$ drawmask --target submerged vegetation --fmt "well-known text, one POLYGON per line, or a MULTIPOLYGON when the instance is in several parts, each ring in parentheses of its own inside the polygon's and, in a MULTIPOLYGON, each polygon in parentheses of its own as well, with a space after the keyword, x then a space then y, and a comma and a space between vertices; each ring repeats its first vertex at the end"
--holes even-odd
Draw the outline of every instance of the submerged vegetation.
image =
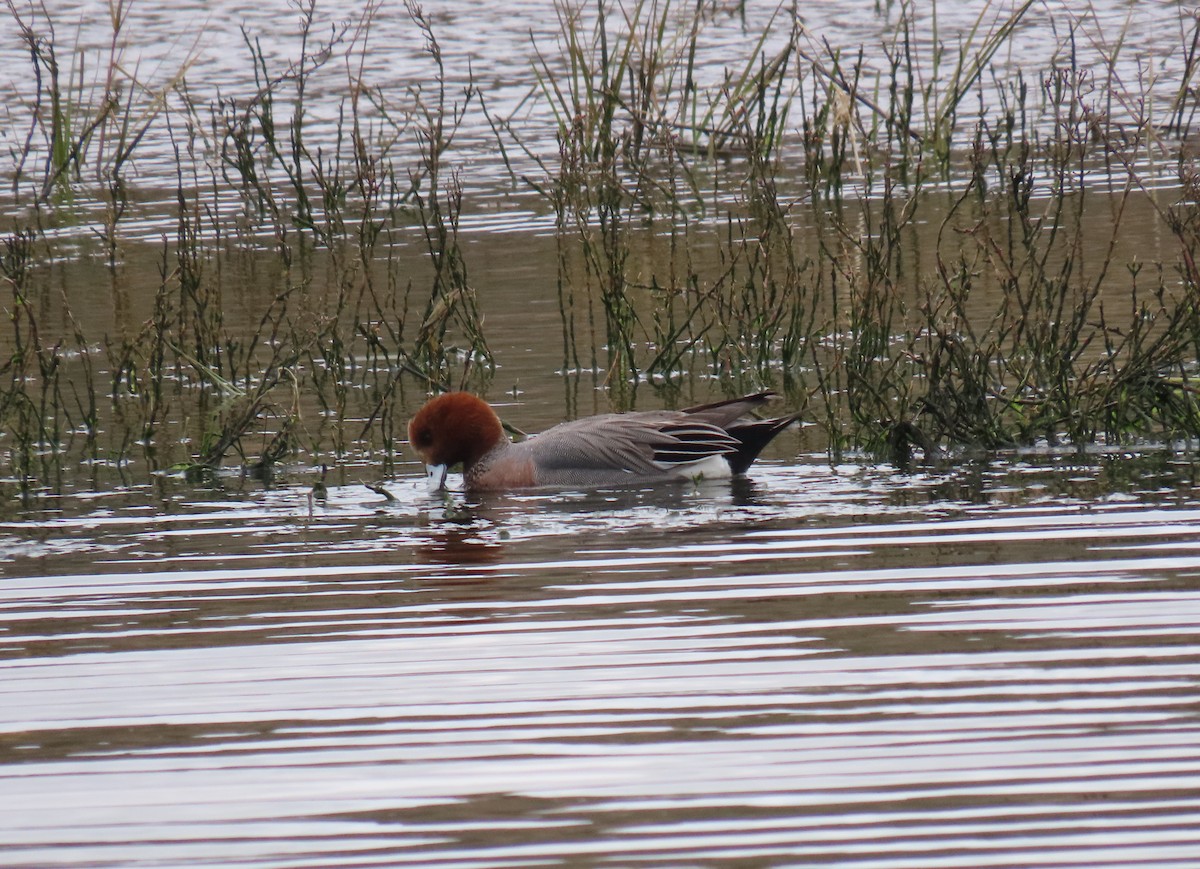
POLYGON ((1200 177, 1189 143, 1197 101, 1200 19, 1183 10, 1171 74, 1145 63, 1129 81, 1124 31, 1101 39, 1086 13, 1048 3, 983 4, 970 25, 941 33, 936 8, 903 0, 875 10, 890 25, 881 65, 812 33, 797 8, 784 6, 751 33, 719 4, 642 0, 557 3, 558 40, 531 43, 527 94, 501 110, 474 80, 450 81, 436 22, 412 1, 405 21, 425 48, 421 85, 373 84, 371 37, 384 9, 372 1, 355 20, 324 23, 313 0, 299 2, 293 53, 282 61, 243 28, 248 90, 201 96, 192 78, 198 47, 153 82, 129 65, 120 48, 131 10, 126 0, 110 0, 111 45, 106 55, 71 53, 44 7, 6 2, 29 62, 30 92, 9 100, 8 198, 0 259, 0 453, 7 478, 22 492, 60 485, 65 456, 120 467, 132 460, 198 472, 232 462, 260 474, 300 452, 314 467, 364 452, 392 465, 407 412, 430 391, 465 386, 486 390, 495 369, 473 276, 490 266, 470 262, 461 224, 472 184, 457 145, 469 115, 480 114, 516 191, 537 197, 554 220, 563 378, 606 386, 616 406, 630 406, 639 387, 663 391, 668 402, 706 377, 727 391, 773 386, 804 407, 830 455, 861 448, 892 461, 1045 442, 1078 445, 1200 438, 1200 177), (170 231, 139 239, 141 164, 172 167, 170 231), (101 258, 115 319, 98 326, 81 315, 71 264, 101 258), (1057 34, 1058 50, 1036 71, 1009 66, 1012 42, 1033 15, 1057 34), (1121 244, 1131 222, 1153 221, 1170 255, 1147 261, 1121 244), (710 32, 738 28, 745 56, 704 63, 710 32), (129 247, 155 245, 157 273, 131 290, 129 247), (311 94, 332 68, 344 70, 333 114, 311 94), (1079 40, 1100 62, 1079 61, 1079 40))

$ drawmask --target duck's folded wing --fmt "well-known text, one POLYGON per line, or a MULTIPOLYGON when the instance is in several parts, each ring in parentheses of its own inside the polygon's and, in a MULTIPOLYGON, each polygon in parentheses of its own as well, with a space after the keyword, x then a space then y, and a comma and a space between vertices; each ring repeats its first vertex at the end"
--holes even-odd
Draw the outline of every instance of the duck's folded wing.
POLYGON ((519 445, 529 449, 538 468, 550 473, 567 470, 582 472, 613 472, 635 476, 660 476, 714 456, 734 453, 741 443, 718 426, 672 413, 636 415, 607 415, 559 425, 519 445))

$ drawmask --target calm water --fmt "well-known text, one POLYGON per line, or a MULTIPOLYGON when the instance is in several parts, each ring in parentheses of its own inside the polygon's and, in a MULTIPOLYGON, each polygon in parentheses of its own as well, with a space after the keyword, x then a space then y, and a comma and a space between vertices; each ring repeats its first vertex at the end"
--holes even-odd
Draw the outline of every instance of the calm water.
MULTIPOLYGON (((957 461, 908 473, 858 457, 832 467, 804 428, 781 436, 749 479, 698 487, 441 498, 426 492, 418 466, 405 462, 379 495, 380 468, 359 456, 329 471, 327 495, 314 494, 317 473, 298 463, 267 486, 230 471, 198 484, 145 466, 72 465, 58 489, 0 509, 0 866, 275 866, 781 865, 908 867, 1200 865, 1200 468, 1189 454, 1153 448, 1075 454, 1047 450, 957 461)), ((609 409, 605 391, 563 372, 555 251, 543 219, 507 193, 482 118, 467 117, 461 147, 475 187, 464 243, 499 367, 492 386, 506 418, 532 432, 570 415, 609 409)), ((292 6, 231 2, 134 6, 127 60, 158 81, 195 41, 196 93, 246 89, 238 24, 267 35, 266 52, 288 57, 292 6)), ((138 328, 156 283, 158 248, 134 243, 170 230, 170 142, 148 142, 118 293, 107 270, 86 258, 58 266, 62 293, 96 333, 138 328)), ((553 41, 552 6, 531 0, 475 15, 460 3, 429 3, 453 79, 470 67, 497 107, 517 107, 526 89, 531 38, 553 41)), ((1130 82, 1149 68, 1168 94, 1178 84, 1179 4, 1096 1, 1080 22, 1079 52, 1108 52, 1123 33, 1120 69, 1130 82)), ((373 75, 399 88, 429 72, 420 39, 403 16, 386 13, 371 32, 373 75)), ((837 45, 877 44, 891 20, 833 3, 812 5, 806 23, 837 45)), ((1004 64, 1043 63, 1072 20, 1064 4, 1037 5, 1004 64)), ((734 16, 705 39, 717 55, 702 70, 717 79, 768 10, 748 3, 749 31, 734 16)), ((10 30, 0 35, 0 80, 24 87, 28 62, 10 30)), ((105 52, 104 3, 76 7, 85 51, 105 52)), ((346 70, 315 79, 314 111, 336 111, 346 70)), ((982 4, 942 4, 943 25, 969 28, 982 4)), ((1154 231, 1121 243, 1165 259, 1154 231)), ((5 153, 24 134, 0 123, 5 153)), ((641 408, 669 399, 643 386, 641 408)), ((329 8, 330 18, 360 13, 348 4, 329 8)), ((713 382, 684 387, 707 399, 713 382)))

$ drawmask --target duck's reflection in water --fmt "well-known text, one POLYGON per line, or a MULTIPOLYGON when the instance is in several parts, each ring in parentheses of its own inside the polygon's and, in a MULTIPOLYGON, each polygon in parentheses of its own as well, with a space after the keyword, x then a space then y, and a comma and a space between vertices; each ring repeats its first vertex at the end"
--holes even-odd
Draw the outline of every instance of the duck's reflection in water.
POLYGON ((432 528, 427 538, 416 545, 414 552, 418 560, 426 563, 468 565, 493 564, 502 560, 505 548, 503 542, 488 539, 480 534, 480 528, 451 523, 442 523, 432 528))
MULTIPOLYGON (((645 488, 528 491, 519 493, 442 494, 437 508, 427 514, 413 551, 420 561, 433 564, 476 565, 495 564, 512 554, 510 545, 540 539, 547 545, 536 548, 542 557, 556 547, 555 557, 572 557, 581 533, 599 531, 616 535, 652 524, 665 532, 702 524, 711 528, 713 521, 744 519, 770 502, 772 493, 748 477, 645 488)), ((531 554, 526 546, 521 548, 525 555, 531 554)))

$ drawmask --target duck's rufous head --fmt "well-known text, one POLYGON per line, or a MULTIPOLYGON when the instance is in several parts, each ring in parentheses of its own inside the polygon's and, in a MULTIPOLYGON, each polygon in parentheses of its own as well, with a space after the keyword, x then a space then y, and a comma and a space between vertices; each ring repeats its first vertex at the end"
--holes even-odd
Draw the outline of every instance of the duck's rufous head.
POLYGON ((452 392, 435 397, 425 404, 408 424, 409 441, 416 453, 427 466, 431 477, 439 474, 438 487, 443 486, 446 472, 454 465, 462 462, 465 472, 504 438, 503 431, 499 418, 487 403, 470 393, 452 392))

